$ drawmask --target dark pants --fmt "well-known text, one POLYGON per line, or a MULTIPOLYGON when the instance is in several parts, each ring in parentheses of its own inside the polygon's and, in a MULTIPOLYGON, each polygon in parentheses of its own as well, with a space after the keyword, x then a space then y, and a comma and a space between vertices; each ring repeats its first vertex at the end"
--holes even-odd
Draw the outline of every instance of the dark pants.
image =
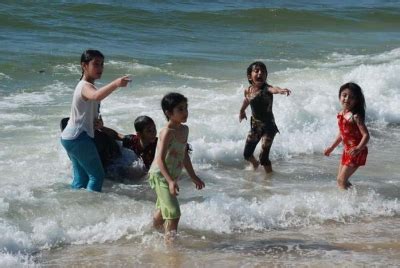
POLYGON ((252 156, 258 143, 262 140, 261 145, 262 143, 261 151, 259 156, 259 160, 260 164, 265 166, 272 165, 269 159, 269 155, 272 144, 275 136, 278 131, 277 127, 274 123, 269 126, 259 121, 255 120, 251 117, 251 128, 247 136, 246 142, 244 150, 244 157, 247 161, 252 156))

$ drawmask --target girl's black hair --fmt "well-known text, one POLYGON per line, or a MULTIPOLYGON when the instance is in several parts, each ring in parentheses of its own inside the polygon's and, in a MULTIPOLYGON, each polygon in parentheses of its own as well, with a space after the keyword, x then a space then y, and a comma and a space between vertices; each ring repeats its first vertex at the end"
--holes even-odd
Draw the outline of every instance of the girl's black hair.
POLYGON ((168 112, 172 113, 173 109, 182 102, 187 102, 187 98, 181 94, 180 93, 172 92, 173 93, 169 93, 164 96, 161 101, 161 106, 164 113, 168 121, 169 121, 169 117, 167 116, 167 112, 168 112))
MULTIPOLYGON (((267 73, 265 74, 268 74, 267 68, 265 64, 263 62, 259 61, 256 61, 252 63, 248 66, 247 71, 247 78, 250 74, 251 76, 252 70, 256 67, 258 67, 267 73)), ((252 84, 250 79, 248 79, 249 83, 252 84)))
POLYGON ((351 111, 354 115, 355 114, 359 115, 364 121, 365 117, 365 113, 366 107, 365 98, 361 88, 358 84, 351 82, 350 82, 341 86, 339 92, 339 100, 343 90, 348 89, 350 90, 355 97, 356 101, 355 105, 354 106, 351 111))
MULTIPOLYGON (((104 61, 104 56, 100 51, 96 50, 95 50, 90 49, 86 50, 82 53, 80 63, 88 63, 92 60, 97 57, 102 58, 104 61)), ((82 74, 80 80, 83 78, 84 72, 82 68, 82 74)))
POLYGON ((136 118, 134 122, 134 125, 136 132, 141 133, 143 133, 144 130, 148 125, 153 124, 155 125, 154 121, 148 116, 140 116, 136 118))

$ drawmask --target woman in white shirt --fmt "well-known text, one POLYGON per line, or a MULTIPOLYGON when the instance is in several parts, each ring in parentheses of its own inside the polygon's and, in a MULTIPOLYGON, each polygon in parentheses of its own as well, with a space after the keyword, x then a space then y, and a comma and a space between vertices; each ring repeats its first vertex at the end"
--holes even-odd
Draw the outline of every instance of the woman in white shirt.
POLYGON ((102 77, 104 66, 104 56, 99 50, 86 50, 81 57, 82 76, 80 81, 77 85, 74 92, 71 109, 70 118, 67 125, 61 135, 61 142, 72 162, 73 170, 73 177, 72 188, 77 189, 84 188, 90 191, 101 191, 105 173, 97 150, 94 141, 94 130, 102 126, 101 120, 97 120, 99 113, 99 109, 100 101, 104 99, 119 87, 125 87, 131 81, 128 76, 124 76, 117 79, 99 89, 95 88, 94 81, 102 77))

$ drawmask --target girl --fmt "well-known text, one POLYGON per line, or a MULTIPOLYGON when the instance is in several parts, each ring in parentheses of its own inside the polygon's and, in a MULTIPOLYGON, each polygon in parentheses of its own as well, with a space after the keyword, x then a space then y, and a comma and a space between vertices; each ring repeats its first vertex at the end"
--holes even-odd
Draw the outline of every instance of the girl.
POLYGON ((366 145, 369 140, 369 133, 364 121, 365 121, 365 99, 361 88, 356 83, 346 83, 340 87, 339 94, 339 99, 343 109, 337 114, 339 129, 339 133, 331 146, 325 149, 324 153, 327 157, 343 140, 344 148, 341 162, 339 165, 337 180, 338 186, 341 189, 347 189, 353 185, 348 181, 351 175, 361 166, 365 165, 368 152, 368 149, 366 145))
POLYGON ((156 207, 157 209, 154 215, 153 222, 155 228, 160 229, 164 226, 166 242, 174 240, 176 233, 181 213, 177 197, 179 190, 177 179, 178 179, 184 166, 197 189, 202 189, 205 185, 203 181, 195 175, 188 153, 188 146, 187 142, 189 130, 187 126, 183 124, 187 121, 188 113, 188 107, 187 98, 178 93, 169 93, 163 97, 161 103, 162 109, 167 119, 167 124, 160 132, 156 156, 155 160, 152 165, 149 172, 149 179, 151 187, 155 190, 157 196, 156 207))
POLYGON ((119 87, 125 87, 130 80, 128 76, 120 77, 102 88, 98 89, 93 85, 95 80, 101 78, 104 66, 104 56, 100 51, 94 50, 86 50, 81 56, 81 62, 82 74, 80 82, 76 86, 73 97, 70 118, 67 125, 61 135, 61 142, 72 162, 73 170, 73 177, 72 188, 76 189, 85 188, 90 191, 101 191, 103 182, 104 174, 103 166, 94 142, 94 130, 100 127, 101 123, 97 120, 99 113, 98 109, 101 101, 119 87))
POLYGON ((248 161, 250 161, 255 170, 259 164, 263 165, 266 173, 272 173, 272 167, 269 158, 269 153, 274 138, 277 132, 279 132, 275 122, 272 109, 273 99, 273 94, 284 94, 288 96, 292 93, 290 90, 285 88, 283 89, 269 85, 266 81, 268 73, 266 66, 263 62, 253 62, 247 69, 247 78, 250 85, 244 92, 244 99, 240 110, 239 119, 240 123, 243 119, 247 119, 245 110, 250 105, 252 111, 252 115, 250 123, 251 127, 247 137, 244 152, 244 158, 248 161), (259 158, 258 162, 253 155, 255 149, 258 143, 262 138, 262 148, 259 158))

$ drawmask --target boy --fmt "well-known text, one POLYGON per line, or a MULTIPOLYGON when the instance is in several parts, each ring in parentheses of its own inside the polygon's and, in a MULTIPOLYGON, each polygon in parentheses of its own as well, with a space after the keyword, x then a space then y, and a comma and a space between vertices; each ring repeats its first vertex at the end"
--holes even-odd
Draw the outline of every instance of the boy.
POLYGON ((154 121, 150 117, 146 116, 140 116, 135 119, 134 126, 137 133, 135 134, 124 135, 119 133, 112 129, 103 126, 100 130, 104 132, 114 139, 122 141, 122 146, 129 149, 134 151, 136 155, 142 159, 145 166, 147 170, 149 169, 153 160, 155 156, 155 152, 157 143, 157 132, 156 127, 154 121))

